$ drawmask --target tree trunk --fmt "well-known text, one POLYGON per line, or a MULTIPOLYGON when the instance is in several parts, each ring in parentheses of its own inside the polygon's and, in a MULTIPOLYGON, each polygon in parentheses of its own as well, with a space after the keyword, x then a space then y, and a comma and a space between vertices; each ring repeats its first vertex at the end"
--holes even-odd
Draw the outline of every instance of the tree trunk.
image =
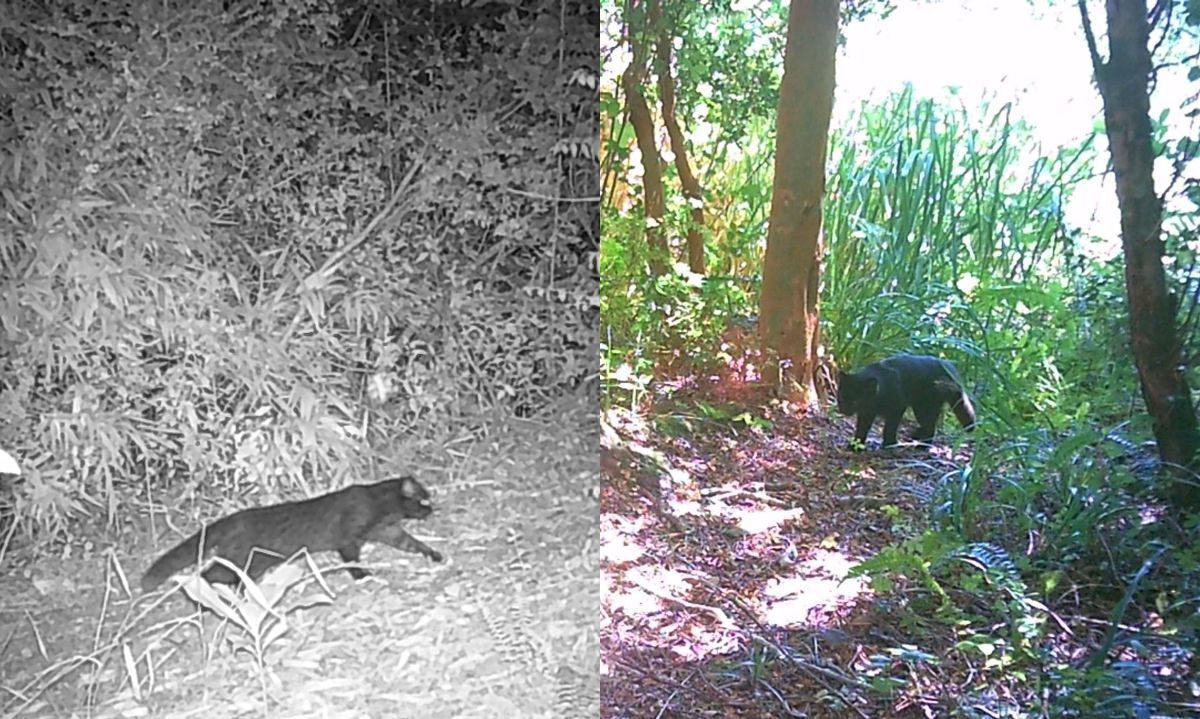
POLYGON ((647 30, 644 11, 639 0, 630 0, 626 17, 628 21, 627 36, 631 51, 631 63, 621 77, 621 84, 626 95, 631 122, 642 158, 644 198, 645 230, 648 246, 650 271, 658 277, 667 271, 670 254, 664 231, 665 206, 661 159, 657 149, 653 119, 641 87, 646 75, 647 52, 645 42, 647 30))
POLYGON ((661 0, 651 0, 650 14, 651 26, 657 29, 656 57, 656 67, 663 122, 668 134, 682 190, 689 203, 690 223, 687 232, 687 251, 689 268, 693 273, 704 275, 705 269, 704 244, 702 230, 704 225, 703 192, 691 169, 684 137, 676 117, 674 83, 671 67, 672 36, 669 28, 663 20, 661 9, 661 0))
POLYGON ((765 347, 775 352, 781 362, 779 376, 783 393, 811 407, 817 398, 814 382, 819 336, 818 298, 820 245, 827 137, 833 100, 838 13, 838 0, 793 0, 789 11, 788 34, 778 113, 773 195, 763 273, 759 328, 765 347))
MULTIPOLYGON (((1160 457, 1167 464, 1193 470, 1200 441, 1196 417, 1181 359, 1181 345, 1177 334, 1175 309, 1168 293, 1163 263, 1164 245, 1161 237, 1162 203, 1154 188, 1152 170, 1155 157, 1151 139, 1148 85, 1152 69, 1148 46, 1149 30, 1146 0, 1106 0, 1110 59, 1106 62, 1100 58, 1092 32, 1085 0, 1077 0, 1098 86, 1102 98, 1120 214, 1132 348, 1143 396, 1152 421, 1160 457)), ((1178 508, 1200 508, 1200 490, 1193 483, 1178 481, 1170 495, 1178 508)))

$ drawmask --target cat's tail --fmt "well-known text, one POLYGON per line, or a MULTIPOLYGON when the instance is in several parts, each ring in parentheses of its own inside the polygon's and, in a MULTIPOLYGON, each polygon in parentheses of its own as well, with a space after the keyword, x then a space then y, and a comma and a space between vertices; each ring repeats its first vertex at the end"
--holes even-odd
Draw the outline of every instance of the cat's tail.
POLYGON ((196 562, 199 552, 200 533, 197 532, 157 559, 144 574, 141 580, 141 588, 146 592, 153 590, 171 576, 196 562))
POLYGON ((960 391, 960 395, 957 400, 951 403, 952 409, 961 426, 968 432, 974 429, 976 422, 976 414, 973 406, 965 391, 960 391))
MULTIPOLYGON (((974 429, 976 422, 976 414, 973 405, 956 373, 950 371, 952 367, 946 371, 950 378, 935 380, 933 385, 941 400, 949 404, 960 425, 968 432, 974 429)), ((943 363, 944 367, 949 363, 943 363)))

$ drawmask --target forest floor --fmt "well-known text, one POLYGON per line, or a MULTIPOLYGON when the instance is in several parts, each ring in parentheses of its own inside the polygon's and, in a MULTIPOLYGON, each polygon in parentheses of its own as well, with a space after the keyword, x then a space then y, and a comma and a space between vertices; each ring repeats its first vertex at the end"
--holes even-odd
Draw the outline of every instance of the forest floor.
MULTIPOLYGON (((596 717, 598 710, 598 534, 596 504, 595 400, 563 408, 541 420, 511 419, 441 453, 444 461, 410 467, 434 495, 435 512, 428 520, 407 522, 406 528, 448 557, 444 565, 382 546, 367 545, 363 559, 376 576, 356 583, 342 570, 324 573, 334 595, 329 603, 304 607, 304 598, 319 594, 315 582, 282 598, 286 629, 256 653, 252 636, 206 612, 199 615, 179 593, 142 595, 129 589, 152 559, 180 538, 169 532, 155 544, 140 520, 121 530, 92 529, 50 557, 27 550, 9 553, 0 582, 0 716, 11 717, 454 717, 596 717)), ((196 516, 175 516, 176 527, 196 526, 196 516)), ((333 566, 335 556, 316 555, 318 566, 333 566)))
POLYGON ((936 480, 968 460, 943 446, 903 446, 878 452, 878 433, 871 434, 872 450, 855 454, 846 449, 854 420, 818 415, 803 417, 763 395, 721 396, 682 388, 648 412, 607 411, 601 432, 601 531, 603 582, 601 634, 603 716, 612 718, 673 717, 940 717, 970 669, 946 657, 906 662, 904 652, 921 655, 908 637, 923 636, 922 647, 952 644, 949 637, 929 637, 921 627, 906 626, 873 595, 866 578, 847 578, 851 566, 911 534, 929 513, 926 501, 936 480))

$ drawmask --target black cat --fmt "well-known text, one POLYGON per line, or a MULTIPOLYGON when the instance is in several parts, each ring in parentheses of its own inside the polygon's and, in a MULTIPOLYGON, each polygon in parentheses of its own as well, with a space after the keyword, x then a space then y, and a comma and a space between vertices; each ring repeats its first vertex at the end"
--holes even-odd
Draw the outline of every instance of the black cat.
POLYGON ((838 372, 837 407, 842 414, 857 414, 854 449, 864 447, 869 431, 877 416, 884 416, 883 447, 894 445, 901 418, 907 408, 911 407, 919 425, 913 436, 918 441, 927 442, 932 439, 944 405, 950 405, 960 424, 968 431, 974 428, 976 417, 971 401, 964 391, 957 370, 949 361, 930 356, 899 354, 868 366, 855 373, 838 372))
MULTIPOLYGON (((362 545, 368 541, 385 543, 402 550, 421 553, 437 563, 442 561, 442 555, 399 528, 398 520, 426 518, 433 510, 427 490, 411 476, 366 485, 354 485, 310 499, 242 510, 215 521, 163 555, 144 574, 140 585, 146 591, 153 589, 169 577, 195 563, 198 557, 218 556, 244 569, 249 576, 257 581, 267 569, 286 560, 302 549, 312 552, 337 550, 345 562, 358 562, 362 545), (205 549, 199 551, 202 536, 205 549)), ((202 574, 209 583, 239 584, 239 578, 230 568, 214 562, 202 574)), ((370 573, 359 567, 351 567, 347 570, 356 580, 370 573)))

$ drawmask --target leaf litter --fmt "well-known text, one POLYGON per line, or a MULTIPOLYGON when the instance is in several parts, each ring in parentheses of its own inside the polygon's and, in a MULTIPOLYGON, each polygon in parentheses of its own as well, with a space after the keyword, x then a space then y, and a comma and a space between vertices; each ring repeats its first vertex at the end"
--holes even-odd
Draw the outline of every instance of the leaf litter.
POLYGON ((644 415, 614 408, 604 412, 601 431, 602 717, 931 717, 924 693, 934 681, 917 666, 907 687, 889 693, 868 690, 871 658, 893 646, 901 632, 863 579, 846 579, 851 566, 898 539, 896 517, 919 517, 925 508, 906 485, 925 485, 930 464, 919 460, 944 449, 899 448, 885 452, 848 453, 849 420, 816 414, 802 416, 782 401, 685 388, 644 415))

